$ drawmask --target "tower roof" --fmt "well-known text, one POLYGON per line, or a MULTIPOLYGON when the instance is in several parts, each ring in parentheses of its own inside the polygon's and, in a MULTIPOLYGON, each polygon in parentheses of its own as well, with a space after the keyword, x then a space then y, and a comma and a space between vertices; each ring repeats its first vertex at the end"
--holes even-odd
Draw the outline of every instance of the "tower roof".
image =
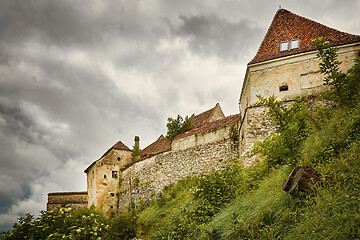
POLYGON ((87 172, 90 168, 92 166, 98 161, 110 153, 113 149, 118 150, 122 150, 131 151, 127 146, 120 141, 119 141, 116 143, 103 154, 99 159, 95 161, 84 170, 85 173, 87 173, 87 172))
POLYGON ((111 152, 111 150, 115 149, 116 150, 122 150, 131 151, 125 144, 120 141, 119 141, 116 143, 103 154, 100 158, 100 159, 102 158, 111 152))
POLYGON ((360 36, 346 33, 339 31, 293 13, 284 9, 279 9, 275 15, 269 28, 255 56, 248 64, 253 64, 277 58, 305 52, 315 50, 315 46, 312 45, 311 41, 316 38, 323 37, 328 41, 329 41, 335 46, 353 43, 360 42, 360 36), (290 41, 296 39, 300 39, 300 44, 299 48, 288 51, 280 51, 280 43, 286 41, 290 41))

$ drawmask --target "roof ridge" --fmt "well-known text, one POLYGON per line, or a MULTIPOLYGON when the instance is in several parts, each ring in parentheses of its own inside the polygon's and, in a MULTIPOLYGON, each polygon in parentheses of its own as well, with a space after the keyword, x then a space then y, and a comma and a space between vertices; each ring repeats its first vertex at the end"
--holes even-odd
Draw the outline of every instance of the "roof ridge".
POLYGON ((115 149, 118 150, 122 150, 131 151, 131 149, 126 146, 123 142, 119 140, 118 142, 117 142, 102 155, 98 160, 99 160, 107 155, 111 152, 111 150, 115 149))

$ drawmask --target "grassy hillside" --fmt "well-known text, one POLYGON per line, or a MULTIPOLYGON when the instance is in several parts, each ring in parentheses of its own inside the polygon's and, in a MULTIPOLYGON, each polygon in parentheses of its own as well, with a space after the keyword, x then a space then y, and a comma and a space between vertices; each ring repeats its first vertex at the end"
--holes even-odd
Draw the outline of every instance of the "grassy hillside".
POLYGON ((261 153, 265 161, 257 165, 246 169, 236 162, 229 168, 222 172, 215 172, 202 178, 190 178, 174 186, 168 186, 160 200, 138 213, 137 235, 146 239, 360 239, 360 207, 359 203, 360 171, 360 63, 358 58, 354 66, 347 74, 339 72, 335 49, 321 39, 315 41, 319 50, 319 56, 323 61, 320 69, 325 75, 325 83, 330 86, 330 90, 321 96, 295 100, 290 107, 286 107, 274 97, 266 98, 259 98, 259 104, 267 106, 270 114, 278 128, 276 135, 256 144, 253 153, 261 153), (295 166, 310 166, 321 178, 316 191, 309 194, 296 190, 290 194, 282 190, 281 184, 295 166))

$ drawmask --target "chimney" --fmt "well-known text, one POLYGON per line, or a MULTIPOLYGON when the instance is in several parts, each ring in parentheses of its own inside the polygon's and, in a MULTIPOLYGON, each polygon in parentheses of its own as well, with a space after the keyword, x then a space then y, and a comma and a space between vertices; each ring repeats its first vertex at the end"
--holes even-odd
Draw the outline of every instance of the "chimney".
POLYGON ((135 136, 134 142, 135 140, 135 147, 136 145, 139 149, 139 144, 140 140, 139 136, 135 136))

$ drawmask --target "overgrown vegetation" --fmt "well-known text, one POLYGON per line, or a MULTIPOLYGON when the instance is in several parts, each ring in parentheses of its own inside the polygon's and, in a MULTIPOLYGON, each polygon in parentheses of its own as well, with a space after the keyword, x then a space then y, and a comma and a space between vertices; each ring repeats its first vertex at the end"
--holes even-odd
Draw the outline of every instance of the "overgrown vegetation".
POLYGON ((179 115, 178 115, 176 119, 173 119, 169 117, 167 120, 168 122, 166 126, 167 126, 167 134, 166 136, 167 140, 171 141, 175 136, 181 133, 188 131, 192 128, 190 119, 186 115, 184 119, 179 115))
POLYGON ((6 233, 2 236, 2 239, 10 240, 29 239, 33 240, 42 239, 74 239, 78 240, 83 239, 96 239, 101 238, 109 227, 102 213, 93 208, 89 209, 84 208, 75 211, 71 211, 71 208, 66 207, 52 211, 42 211, 40 216, 35 219, 33 215, 27 214, 19 219, 19 223, 15 223, 13 226, 13 231, 6 233))
MULTIPOLYGON (((175 185, 166 186, 161 197, 150 205, 131 212, 120 214, 116 220, 108 220, 109 230, 97 236, 107 239, 128 239, 136 236, 143 239, 360 239, 360 190, 360 94, 358 90, 360 85, 360 60, 356 59, 354 67, 345 74, 339 72, 336 51, 323 38, 315 41, 324 65, 321 69, 326 78, 325 84, 331 89, 316 99, 311 98, 297 99, 291 103, 286 104, 273 97, 259 99, 259 104, 266 106, 277 127, 275 134, 264 141, 257 143, 253 153, 261 154, 265 160, 255 166, 246 168, 234 160, 232 165, 222 171, 214 171, 208 175, 199 177, 191 176, 175 185), (296 190, 292 195, 281 190, 282 183, 294 166, 311 166, 319 174, 321 181, 315 193, 311 196, 296 190)), ((31 239, 54 239, 44 237, 57 232, 69 239, 84 239, 71 234, 80 230, 85 234, 95 234, 89 230, 100 224, 106 225, 106 220, 99 216, 94 226, 95 215, 86 223, 69 220, 70 224, 62 226, 63 216, 57 211, 55 217, 50 213, 44 214, 40 218, 56 220, 54 226, 47 225, 45 220, 31 222, 28 216, 20 220, 20 224, 15 225, 13 232, 5 235, 4 239, 23 239, 12 237, 30 232, 31 239)), ((83 216, 75 211, 71 216, 83 216)), ((90 240, 93 235, 87 235, 90 240)))
POLYGON ((141 154, 140 149, 138 145, 136 143, 133 147, 132 152, 132 161, 134 162, 138 160, 139 158, 140 160, 141 154))

